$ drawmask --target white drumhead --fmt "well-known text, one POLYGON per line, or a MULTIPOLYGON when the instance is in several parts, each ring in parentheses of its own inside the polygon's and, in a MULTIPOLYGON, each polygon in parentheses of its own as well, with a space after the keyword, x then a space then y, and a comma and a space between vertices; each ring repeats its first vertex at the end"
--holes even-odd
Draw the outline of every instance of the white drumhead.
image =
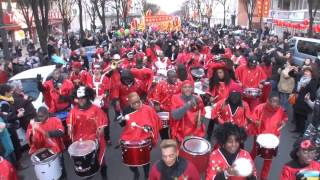
POLYGON ((69 146, 68 151, 71 157, 72 156, 84 156, 90 153, 95 150, 96 150, 96 143, 94 141, 90 140, 83 140, 81 141, 76 141, 69 146))
POLYGON ((159 112, 157 113, 160 119, 163 120, 169 120, 169 112, 159 112))
POLYGON ((274 148, 278 147, 279 143, 279 138, 276 136, 272 134, 261 134, 257 136, 257 143, 261 146, 267 148, 274 148))
POLYGON ((245 158, 240 158, 236 159, 234 163, 232 164, 234 164, 234 168, 238 173, 239 176, 246 177, 252 174, 253 170, 253 167, 250 161, 251 160, 249 160, 245 158))
POLYGON ((182 149, 186 152, 187 152, 193 155, 203 155, 211 151, 211 146, 209 142, 205 139, 200 137, 190 136, 192 137, 187 137, 184 141, 182 145, 182 149))

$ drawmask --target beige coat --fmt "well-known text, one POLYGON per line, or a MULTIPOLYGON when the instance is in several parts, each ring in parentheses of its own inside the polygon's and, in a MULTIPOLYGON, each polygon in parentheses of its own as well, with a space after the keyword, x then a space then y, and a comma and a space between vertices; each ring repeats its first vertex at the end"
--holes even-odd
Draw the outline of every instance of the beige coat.
POLYGON ((290 94, 294 90, 295 84, 295 79, 293 77, 289 76, 289 72, 294 68, 294 66, 288 65, 280 72, 280 79, 278 84, 278 88, 279 92, 283 93, 287 93, 290 94))

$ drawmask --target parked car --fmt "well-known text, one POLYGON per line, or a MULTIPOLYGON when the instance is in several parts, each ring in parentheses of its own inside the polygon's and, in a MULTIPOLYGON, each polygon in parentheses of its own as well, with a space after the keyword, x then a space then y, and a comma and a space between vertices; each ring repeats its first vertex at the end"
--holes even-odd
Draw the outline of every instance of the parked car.
POLYGON ((48 65, 50 66, 46 66, 30 69, 17 74, 9 79, 9 82, 15 80, 20 80, 22 84, 23 89, 26 94, 34 99, 33 104, 36 109, 37 109, 41 106, 45 105, 44 102, 42 93, 38 90, 37 85, 37 74, 41 74, 42 78, 43 78, 43 82, 50 78, 52 73, 56 67, 55 65, 48 65))
POLYGON ((313 60, 317 58, 319 59, 320 57, 320 40, 318 39, 308 38, 298 37, 294 37, 289 40, 289 47, 293 57, 294 63, 301 66, 303 64, 304 60, 308 58, 313 60))

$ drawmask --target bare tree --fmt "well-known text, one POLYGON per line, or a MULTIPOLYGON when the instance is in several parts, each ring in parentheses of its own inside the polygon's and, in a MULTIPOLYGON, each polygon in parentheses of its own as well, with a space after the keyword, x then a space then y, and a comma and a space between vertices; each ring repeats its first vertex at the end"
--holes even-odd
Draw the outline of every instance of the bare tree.
POLYGON ((120 8, 121 4, 120 1, 122 0, 108 0, 107 5, 114 9, 116 13, 116 17, 117 25, 118 29, 120 26, 120 8))
POLYGON ((226 4, 227 0, 215 0, 223 6, 223 26, 227 25, 226 24, 226 4))
POLYGON ((156 4, 151 3, 147 2, 145 3, 143 3, 143 14, 147 14, 145 13, 149 10, 151 10, 152 13, 155 14, 160 10, 160 6, 159 6, 156 4))
POLYGON ((308 36, 311 38, 313 35, 313 26, 315 18, 317 14, 317 12, 320 8, 320 4, 319 0, 308 0, 308 4, 309 16, 310 24, 309 22, 308 32, 308 36))
POLYGON ((82 3, 83 0, 76 0, 77 6, 78 4, 79 13, 79 17, 80 33, 80 42, 83 43, 85 34, 84 35, 83 22, 83 9, 82 5, 83 1, 82 3))
POLYGON ((64 36, 68 43, 69 36, 68 38, 68 30, 73 18, 72 13, 72 7, 74 3, 72 0, 58 0, 57 2, 58 6, 63 22, 63 32, 64 36))
POLYGON ((29 0, 29 1, 31 5, 32 11, 34 15, 34 18, 37 32, 40 44, 41 49, 43 53, 48 53, 47 44, 48 33, 49 27, 48 15, 49 13, 49 1, 47 0, 29 0))
POLYGON ((120 6, 121 12, 120 12, 122 16, 124 22, 124 26, 127 27, 127 18, 129 14, 129 12, 131 8, 131 0, 120 0, 120 6))
MULTIPOLYGON (((2 46, 5 60, 9 60, 10 54, 8 43, 7 35, 7 31, 3 28, 0 28, 0 34, 2 38, 2 46)), ((2 3, 0 3, 0 17, 3 17, 3 14, 2 3)), ((0 18, 0 24, 4 23, 3 22, 3 18, 0 18)))
POLYGON ((241 0, 241 1, 243 4, 247 14, 248 18, 248 23, 249 21, 248 27, 249 25, 249 30, 253 29, 252 28, 253 17, 256 5, 257 4, 257 0, 241 0))
POLYGON ((205 15, 207 18, 207 22, 210 27, 211 18, 213 14, 213 10, 215 5, 216 5, 216 0, 204 0, 205 10, 205 15))
POLYGON ((25 22, 27 26, 30 39, 33 39, 32 28, 33 14, 31 9, 31 5, 29 1, 30 0, 17 0, 17 7, 20 11, 24 19, 24 23, 25 22))
POLYGON ((91 2, 89 3, 85 3, 84 6, 86 10, 86 11, 89 16, 91 23, 91 27, 94 32, 96 28, 95 20, 97 16, 95 9, 92 4, 91 2))
POLYGON ((91 0, 91 4, 92 3, 95 10, 101 22, 102 28, 102 32, 106 32, 106 21, 105 23, 106 16, 105 11, 107 0, 91 0))

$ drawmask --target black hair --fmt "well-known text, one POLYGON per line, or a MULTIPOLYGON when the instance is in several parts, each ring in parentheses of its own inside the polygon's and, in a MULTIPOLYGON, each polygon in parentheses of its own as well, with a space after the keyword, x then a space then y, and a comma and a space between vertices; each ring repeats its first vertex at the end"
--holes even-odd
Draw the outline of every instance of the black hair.
POLYGON ((227 142, 229 137, 233 135, 237 137, 235 138, 240 142, 238 143, 242 143, 246 140, 247 136, 247 135, 244 129, 236 125, 229 122, 228 122, 218 127, 215 133, 215 137, 219 145, 223 145, 227 142))
POLYGON ((43 106, 39 107, 37 111, 38 113, 49 114, 49 112, 47 108, 43 106))
POLYGON ((300 149, 301 143, 306 140, 310 140, 312 143, 313 144, 314 144, 313 140, 309 139, 311 138, 302 137, 302 138, 297 139, 293 145, 293 147, 290 153, 290 156, 293 160, 298 161, 299 157, 298 159, 297 153, 300 149))
POLYGON ((269 100, 273 98, 273 97, 277 97, 280 98, 279 93, 275 91, 274 91, 270 92, 270 93, 268 97, 269 100))
POLYGON ((188 74, 186 68, 184 64, 178 64, 177 67, 177 77, 182 81, 186 80, 188 78, 188 74))
POLYGON ((6 84, 0 84, 0 95, 4 96, 5 94, 6 93, 11 91, 12 89, 12 87, 10 85, 6 84))
MULTIPOLYGON (((220 80, 218 76, 217 70, 215 70, 213 75, 210 79, 209 81, 209 85, 210 91, 212 91, 214 87, 219 87, 219 84, 220 80)), ((221 68, 223 70, 224 74, 224 78, 223 80, 226 85, 229 85, 231 81, 231 77, 229 71, 225 70, 227 69, 221 68)))

